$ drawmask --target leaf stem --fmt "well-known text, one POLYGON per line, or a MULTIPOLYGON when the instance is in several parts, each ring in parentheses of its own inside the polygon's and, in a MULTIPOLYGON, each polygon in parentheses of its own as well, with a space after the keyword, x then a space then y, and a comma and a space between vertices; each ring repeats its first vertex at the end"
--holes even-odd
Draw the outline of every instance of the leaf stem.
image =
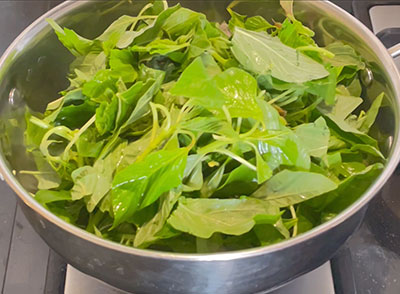
POLYGON ((217 51, 212 50, 211 53, 211 54, 217 61, 223 65, 225 65, 227 61, 227 60, 222 57, 221 55, 216 52, 217 51))
MULTIPOLYGON (((293 205, 292 205, 288 208, 290 208, 290 213, 291 211, 292 217, 293 219, 297 219, 297 216, 293 205)), ((294 238, 297 234, 298 228, 298 223, 297 220, 293 228, 292 238, 293 236, 294 238)))
POLYGON ((159 128, 158 119, 158 114, 157 110, 156 105, 150 102, 150 106, 153 118, 153 126, 151 134, 151 143, 154 140, 156 135, 159 128))
POLYGON ((257 170, 256 166, 255 166, 246 160, 237 155, 230 151, 223 149, 218 149, 211 152, 214 152, 226 155, 226 156, 230 157, 235 160, 244 165, 255 171, 257 170))
POLYGON ((289 94, 293 93, 295 90, 296 89, 290 88, 272 99, 268 101, 269 104, 273 104, 279 100, 285 97, 289 94))
POLYGON ((316 52, 320 53, 325 56, 329 58, 334 58, 335 56, 335 54, 331 52, 326 49, 310 45, 306 46, 304 46, 298 47, 295 49, 301 52, 308 51, 316 52))
POLYGON ((191 137, 192 141, 191 142, 187 148, 189 152, 194 146, 196 142, 196 138, 194 134, 192 132, 184 130, 179 130, 179 133, 186 134, 191 137))
POLYGON ((260 124, 259 122, 256 122, 248 132, 244 133, 239 135, 240 138, 246 138, 250 136, 256 131, 260 124))
POLYGON ((87 121, 85 125, 81 127, 81 128, 74 136, 70 142, 69 142, 64 151, 63 154, 62 158, 66 161, 68 160, 68 156, 67 156, 69 151, 79 138, 82 134, 84 132, 95 122, 96 116, 97 115, 93 115, 92 118, 87 121))
POLYGON ((143 17, 143 14, 145 11, 153 6, 153 3, 149 3, 143 7, 135 19, 132 23, 130 28, 129 31, 133 31, 138 21, 147 18, 157 18, 157 16, 149 15, 144 15, 143 17))
POLYGON ((225 104, 224 106, 223 104, 222 109, 226 117, 227 121, 231 126, 232 124, 232 119, 228 109, 225 104))
POLYGON ((29 120, 32 123, 40 127, 40 128, 47 129, 52 126, 50 126, 50 125, 34 116, 31 116, 29 120))
POLYGON ((240 132, 242 121, 242 117, 239 117, 237 120, 236 132, 239 134, 240 134, 240 132))

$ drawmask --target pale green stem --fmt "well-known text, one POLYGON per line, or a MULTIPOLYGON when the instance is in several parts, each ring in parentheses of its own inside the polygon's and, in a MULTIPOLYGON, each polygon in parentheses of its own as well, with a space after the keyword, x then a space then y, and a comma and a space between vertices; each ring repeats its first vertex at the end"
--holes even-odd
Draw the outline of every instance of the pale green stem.
MULTIPOLYGON (((290 213, 291 211, 292 217, 293 219, 297 219, 297 216, 293 205, 292 205, 288 208, 290 208, 290 213)), ((298 228, 298 224, 297 221, 293 228, 293 232, 292 237, 295 237, 297 234, 298 228)))
POLYGON ((97 115, 93 115, 91 119, 88 120, 84 126, 82 126, 80 130, 75 134, 73 138, 66 147, 63 153, 63 159, 66 160, 68 159, 68 152, 77 141, 82 134, 95 122, 96 116, 97 115))
POLYGON ((255 171, 257 170, 256 166, 255 166, 246 160, 235 154, 234 153, 227 150, 216 150, 212 152, 214 152, 226 155, 226 156, 230 157, 235 160, 244 165, 255 171))
POLYGON ((270 104, 272 104, 285 97, 289 94, 290 94, 296 90, 292 88, 290 89, 289 89, 285 91, 279 95, 272 99, 267 102, 270 104))

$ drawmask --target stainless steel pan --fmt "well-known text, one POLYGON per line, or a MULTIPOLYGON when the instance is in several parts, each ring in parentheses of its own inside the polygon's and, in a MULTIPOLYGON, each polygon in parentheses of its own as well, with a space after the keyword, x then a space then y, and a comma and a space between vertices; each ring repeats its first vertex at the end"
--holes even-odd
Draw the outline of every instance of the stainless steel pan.
MULTIPOLYGON (((31 224, 46 242, 72 265, 82 271, 120 288, 137 293, 173 293, 177 294, 224 293, 260 293, 280 285, 320 265, 330 258, 354 231, 362 219, 366 205, 374 195, 378 193, 397 165, 400 155, 399 127, 400 93, 400 77, 392 58, 400 54, 400 47, 396 46, 388 52, 376 37, 355 18, 330 2, 324 1, 298 1, 295 6, 295 15, 316 31, 320 42, 327 43, 333 40, 342 40, 354 46, 369 63, 369 70, 365 72, 366 96, 373 98, 378 92, 385 91, 388 99, 378 122, 381 136, 387 138, 383 146, 389 157, 386 167, 374 184, 368 189, 360 199, 335 218, 312 230, 293 239, 271 246, 234 252, 213 254, 179 254, 142 250, 123 246, 97 237, 61 220, 35 202, 28 192, 34 189, 33 184, 21 175, 15 176, 13 171, 29 167, 31 163, 26 157, 22 143, 22 130, 14 126, 5 127, 4 123, 10 118, 22 121, 25 103, 39 111, 66 86, 65 78, 71 58, 65 49, 61 46, 45 21, 46 16, 52 18, 61 24, 75 29, 86 37, 95 37, 112 21, 122 14, 136 14, 144 2, 129 3, 72 1, 61 4, 37 20, 17 38, 0 59, 0 120, 3 134, 8 134, 1 140, 0 172, 18 196, 24 212, 31 224)), ((253 1, 239 4, 235 9, 244 14, 281 18, 277 1, 253 1)), ((206 13, 210 19, 220 21, 226 18, 226 1, 183 1, 182 5, 206 13)))

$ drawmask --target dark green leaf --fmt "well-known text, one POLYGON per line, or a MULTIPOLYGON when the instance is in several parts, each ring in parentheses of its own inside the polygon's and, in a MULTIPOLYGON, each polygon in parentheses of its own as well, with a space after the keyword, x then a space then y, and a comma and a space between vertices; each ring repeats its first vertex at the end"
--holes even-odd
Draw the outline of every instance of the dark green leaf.
POLYGON ((68 106, 62 107, 55 120, 56 125, 64 125, 71 129, 75 129, 80 128, 95 114, 96 108, 96 104, 86 99, 82 104, 76 105, 72 104, 68 106))
POLYGON ((200 191, 202 199, 203 198, 208 198, 217 190, 221 183, 225 169, 226 164, 223 164, 219 167, 205 180, 203 185, 200 191))
POLYGON ((162 194, 178 186, 182 183, 184 169, 186 164, 187 150, 183 148, 173 151, 158 151, 145 157, 143 161, 135 162, 115 175, 112 186, 112 197, 114 216, 114 227, 119 224, 127 220, 132 216, 134 212, 151 204, 157 200, 162 194))
POLYGON ((178 199, 181 194, 176 191, 172 190, 161 197, 160 208, 156 215, 148 222, 138 229, 137 233, 134 240, 134 247, 143 247, 153 242, 159 238, 157 233, 160 233, 166 222, 168 217, 169 217, 170 213, 178 199))

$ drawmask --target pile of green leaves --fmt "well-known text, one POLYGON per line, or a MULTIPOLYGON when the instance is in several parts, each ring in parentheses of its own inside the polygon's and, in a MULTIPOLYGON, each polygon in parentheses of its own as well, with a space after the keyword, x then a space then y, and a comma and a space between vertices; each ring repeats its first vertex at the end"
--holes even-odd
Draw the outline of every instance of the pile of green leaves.
POLYGON ((53 20, 48 20, 61 42, 77 59, 71 64, 70 87, 61 93, 61 98, 49 103, 44 114, 27 111, 25 139, 27 149, 36 162, 37 171, 20 171, 35 177, 38 183, 35 199, 59 217, 101 237, 135 247, 181 252, 212 252, 241 249, 275 243, 303 233, 333 217, 357 199, 368 187, 382 170, 385 159, 379 149, 377 141, 368 135, 382 102, 383 93, 370 105, 361 98, 362 90, 357 74, 367 66, 351 46, 338 42, 320 48, 313 39, 315 33, 294 18, 290 1, 282 3, 288 17, 281 23, 271 23, 260 16, 246 17, 228 8, 231 18, 228 23, 212 23, 204 15, 177 5, 169 8, 166 2, 157 1, 144 6, 137 16, 122 16, 110 25, 100 36, 93 40, 82 37, 70 29, 59 27, 53 20))

